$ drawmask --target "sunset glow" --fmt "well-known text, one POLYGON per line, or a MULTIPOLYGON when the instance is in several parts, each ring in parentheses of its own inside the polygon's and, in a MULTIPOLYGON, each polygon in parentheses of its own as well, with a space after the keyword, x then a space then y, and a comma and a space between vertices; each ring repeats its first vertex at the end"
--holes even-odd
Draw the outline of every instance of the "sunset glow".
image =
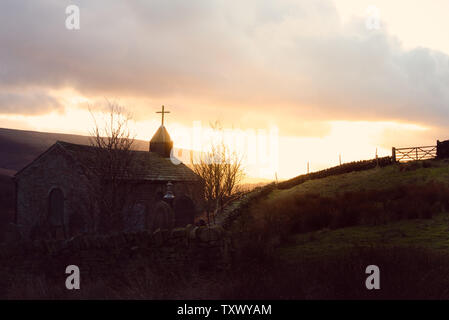
MULTIPOLYGON (((178 149, 199 149, 192 140, 194 124, 200 122, 205 129, 211 122, 220 121, 225 129, 241 132, 279 129, 279 162, 266 168, 250 166, 248 175, 268 179, 286 179, 307 171, 307 161, 312 171, 338 164, 340 155, 343 162, 372 158, 391 154, 391 147, 406 144, 405 137, 417 144, 434 144, 447 124, 449 95, 447 91, 449 42, 441 30, 448 25, 442 8, 449 6, 443 0, 432 6, 419 1, 324 1, 281 1, 276 6, 249 1, 238 7, 221 1, 198 4, 189 8, 181 15, 174 4, 165 9, 155 3, 147 8, 142 3, 108 5, 110 13, 117 19, 113 33, 103 21, 101 9, 82 1, 82 27, 77 32, 69 32, 59 24, 56 13, 47 21, 28 22, 34 26, 13 26, 18 37, 15 43, 3 34, 4 45, 2 73, 3 85, 0 89, 0 127, 87 135, 93 124, 88 107, 99 113, 105 109, 106 101, 115 101, 133 114, 132 130, 138 139, 149 140, 161 123, 156 111, 164 104, 171 110, 165 123, 178 149), (369 31, 365 26, 367 9, 371 4, 379 10, 379 29, 369 31), (19 53, 25 57, 24 73, 19 75, 15 64, 19 53), (21 45, 26 40, 34 52, 41 52, 29 58, 21 45), (110 54, 96 55, 95 50, 106 47, 110 54), (131 31, 138 43, 126 39, 131 31), (127 22, 132 15, 133 24, 127 22)), ((35 18, 47 12, 63 12, 63 7, 49 2, 47 6, 35 7, 35 18)), ((11 3, 17 19, 27 19, 28 12, 11 3)), ((2 21, 5 30, 12 21, 6 17, 2 21)))
MULTIPOLYGON (((312 316, 328 310, 334 319, 343 300, 374 301, 380 318, 392 313, 377 307, 377 303, 389 300, 416 300, 411 307, 400 304, 397 310, 416 313, 419 300, 449 300, 449 18, 449 0, 65 0, 0 0, 0 299, 36 301, 75 300, 113 301, 111 305, 102 304, 101 315, 108 309, 117 317, 117 300, 142 300, 145 316, 182 319, 287 319, 307 314, 305 299, 332 303, 326 309, 310 303, 312 316)), ((345 317, 351 312, 350 303, 340 307, 345 317)), ((126 303, 124 315, 137 310, 126 303)), ((14 302, 11 315, 20 310, 14 302)), ((351 313, 363 318, 364 311, 351 313)), ((428 307, 422 313, 431 317, 428 307)))

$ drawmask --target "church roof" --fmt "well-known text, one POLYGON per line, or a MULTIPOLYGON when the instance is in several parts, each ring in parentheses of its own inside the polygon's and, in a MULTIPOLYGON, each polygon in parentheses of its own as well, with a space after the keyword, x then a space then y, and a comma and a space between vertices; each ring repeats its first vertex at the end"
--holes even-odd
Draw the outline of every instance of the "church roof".
MULTIPOLYGON (((133 180, 154 181, 199 181, 202 179, 185 165, 181 163, 177 165, 172 162, 169 158, 165 158, 154 152, 142 151, 136 151, 132 151, 132 165, 131 176, 126 178, 133 180)), ((56 145, 61 147, 74 159, 86 168, 92 168, 92 163, 94 165, 98 150, 97 147, 70 143, 62 141, 57 141, 53 146, 38 158, 42 157, 45 153, 49 152, 56 145)))
POLYGON ((166 143, 171 141, 170 135, 164 125, 161 125, 153 136, 150 142, 155 143, 166 143))

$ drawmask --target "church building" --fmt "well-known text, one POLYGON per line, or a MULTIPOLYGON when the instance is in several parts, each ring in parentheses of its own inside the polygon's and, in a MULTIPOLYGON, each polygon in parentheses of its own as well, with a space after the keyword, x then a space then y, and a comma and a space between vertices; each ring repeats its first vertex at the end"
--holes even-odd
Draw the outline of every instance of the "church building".
MULTIPOLYGON (((89 185, 92 178, 91 164, 97 147, 58 141, 15 175, 16 193, 16 223, 25 238, 67 238, 83 233, 95 233, 98 223, 93 216, 94 209, 89 192, 89 185)), ((149 143, 149 151, 131 151, 132 176, 122 182, 128 184, 126 202, 132 204, 125 213, 126 219, 123 224, 123 231, 154 230, 158 228, 169 228, 186 225, 194 222, 195 215, 201 212, 203 197, 203 180, 185 165, 170 158, 173 143, 162 119, 162 123, 149 143)), ((167 112, 162 109, 162 118, 167 112)))

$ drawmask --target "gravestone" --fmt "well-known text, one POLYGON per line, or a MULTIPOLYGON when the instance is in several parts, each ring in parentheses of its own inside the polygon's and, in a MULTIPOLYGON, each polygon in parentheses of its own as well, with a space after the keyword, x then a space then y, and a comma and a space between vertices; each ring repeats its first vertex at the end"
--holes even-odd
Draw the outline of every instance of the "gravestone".
POLYGON ((192 200, 188 196, 183 195, 175 198, 174 201, 173 206, 175 218, 175 227, 184 227, 189 224, 193 224, 194 220, 195 212, 195 206, 192 200))
POLYGON ((145 228, 147 211, 146 206, 144 203, 138 202, 133 205, 130 209, 128 209, 125 219, 125 232, 128 232, 143 231, 145 228))
POLYGON ((169 204, 164 201, 159 201, 156 205, 150 218, 149 228, 150 230, 163 229, 170 229, 173 227, 174 217, 173 211, 169 204))

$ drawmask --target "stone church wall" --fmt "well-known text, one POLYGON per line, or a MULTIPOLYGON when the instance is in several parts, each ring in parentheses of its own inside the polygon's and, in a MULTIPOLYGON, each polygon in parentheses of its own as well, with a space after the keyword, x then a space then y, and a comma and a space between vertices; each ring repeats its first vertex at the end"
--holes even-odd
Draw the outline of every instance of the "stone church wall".
MULTIPOLYGON (((70 224, 73 220, 82 221, 83 231, 92 232, 95 227, 92 219, 93 213, 90 204, 87 178, 81 166, 56 145, 40 158, 33 162, 31 166, 25 169, 16 177, 17 197, 17 219, 16 223, 20 228, 24 238, 40 238, 48 226, 49 206, 49 196, 52 189, 57 188, 61 189, 64 196, 64 226, 67 236, 72 236, 70 224), (36 232, 41 234, 36 236, 36 232)), ((154 182, 143 181, 135 183, 129 198, 132 210, 137 211, 137 216, 143 215, 144 219, 138 217, 131 219, 130 226, 125 226, 125 231, 132 231, 143 230, 148 224, 144 221, 152 219, 154 208, 160 197, 166 193, 167 181, 154 182), (135 228, 136 223, 140 226, 135 228)), ((202 184, 198 182, 179 182, 173 181, 173 190, 175 197, 184 195, 192 199, 195 204, 197 212, 201 211, 202 184)))
POLYGON ((73 215, 84 215, 83 220, 88 221, 88 195, 85 187, 87 180, 80 167, 66 155, 56 148, 33 163, 31 167, 26 168, 16 179, 17 197, 17 219, 16 223, 20 226, 22 232, 25 237, 29 237, 34 229, 46 223, 48 215, 49 197, 50 193, 53 188, 60 188, 64 195, 64 221, 68 222, 73 215))

